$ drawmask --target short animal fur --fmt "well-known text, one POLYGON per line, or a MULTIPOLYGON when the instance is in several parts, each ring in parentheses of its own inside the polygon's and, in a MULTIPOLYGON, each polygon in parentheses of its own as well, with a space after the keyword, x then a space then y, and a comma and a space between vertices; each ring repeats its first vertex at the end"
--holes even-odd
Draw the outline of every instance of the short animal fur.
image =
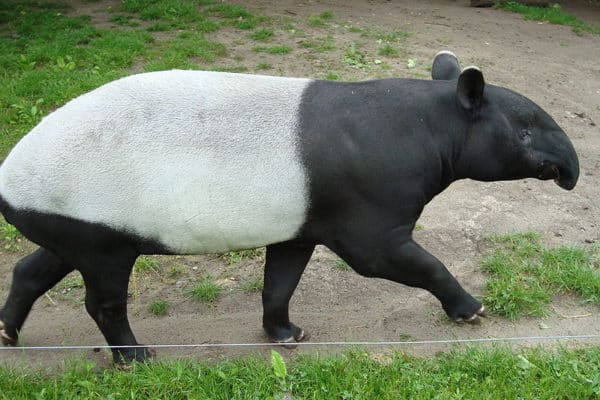
MULTIPOLYGON (((15 345, 22 326, 35 300, 75 268, 81 272, 86 286, 85 306, 111 346, 137 345, 126 315, 127 287, 132 266, 139 254, 195 254, 267 246, 263 296, 263 326, 269 338, 280 343, 304 340, 304 331, 289 320, 288 303, 316 244, 323 244, 334 251, 362 276, 384 278, 431 291, 451 319, 473 321, 485 308, 462 288, 442 263, 412 240, 412 231, 425 205, 455 180, 468 178, 487 181, 527 178, 552 179, 569 191, 575 186, 579 173, 578 158, 569 139, 548 114, 530 100, 510 90, 485 84, 480 70, 471 66, 461 71, 454 53, 442 52, 435 57, 431 80, 393 79, 348 83, 198 71, 169 71, 140 74, 114 81, 79 97, 47 116, 15 146, 0 168, 0 210, 4 217, 40 248, 17 263, 9 296, 0 312, 0 336, 5 344, 15 345)), ((113 352, 116 363, 147 358, 148 348, 117 348, 113 352)))

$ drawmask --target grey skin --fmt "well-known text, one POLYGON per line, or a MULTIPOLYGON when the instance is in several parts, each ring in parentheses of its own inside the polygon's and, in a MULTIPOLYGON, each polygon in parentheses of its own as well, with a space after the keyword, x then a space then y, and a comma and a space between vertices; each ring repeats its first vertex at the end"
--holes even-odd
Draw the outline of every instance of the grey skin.
MULTIPOLYGON (((304 224, 293 240, 267 245, 263 295, 263 327, 271 341, 292 342, 306 339, 305 332, 289 320, 289 302, 316 244, 327 245, 362 276, 383 278, 427 290, 437 297, 450 319, 472 322, 485 313, 483 305, 464 290, 442 263, 413 240, 412 231, 425 205, 454 181, 468 178, 484 181, 511 180, 525 178, 554 179, 561 188, 574 189, 579 175, 578 158, 567 136, 548 114, 530 100, 509 90, 485 84, 481 71, 473 67, 461 71, 455 55, 444 52, 435 58, 432 70, 433 80, 392 79, 353 83, 315 81, 306 88, 299 106, 298 151, 308 177, 309 207, 304 224)), ((28 238, 41 247, 17 263, 9 296, 0 311, 0 337, 5 344, 15 345, 21 328, 35 300, 42 295, 76 267, 82 274, 86 287, 86 308, 111 346, 127 346, 113 350, 114 360, 119 363, 145 359, 152 354, 147 347, 126 347, 138 345, 127 318, 127 287, 133 263, 139 254, 167 254, 168 250, 158 243, 101 225, 35 211, 13 209, 0 195, 0 212, 28 238)))

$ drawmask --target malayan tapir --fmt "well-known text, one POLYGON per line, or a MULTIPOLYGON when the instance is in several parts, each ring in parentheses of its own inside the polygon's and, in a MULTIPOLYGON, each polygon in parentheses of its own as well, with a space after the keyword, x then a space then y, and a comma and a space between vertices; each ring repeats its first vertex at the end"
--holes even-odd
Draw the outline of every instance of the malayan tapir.
MULTIPOLYGON (((387 279, 431 291, 451 319, 470 321, 485 313, 483 305, 464 290, 442 263, 412 240, 412 231, 425 205, 454 181, 467 178, 482 181, 511 180, 523 178, 552 179, 568 191, 576 185, 579 173, 578 157, 567 135, 540 106, 513 91, 485 84, 481 70, 472 66, 461 71, 455 55, 444 51, 434 58, 432 80, 388 79, 352 83, 213 72, 176 70, 138 74, 117 80, 76 98, 46 117, 14 147, 0 168, 0 210, 6 219, 40 247, 17 263, 7 301, 0 311, 0 334, 4 344, 15 345, 21 328, 35 300, 76 268, 82 275, 86 286, 85 307, 111 346, 137 345, 126 314, 128 280, 134 263, 139 254, 200 254, 266 246, 263 299, 263 327, 271 341, 292 342, 306 338, 303 330, 288 320, 288 304, 316 244, 323 244, 335 252, 361 275, 387 279)), ((116 362, 143 360, 151 354, 146 347, 124 347, 112 350, 116 362)))

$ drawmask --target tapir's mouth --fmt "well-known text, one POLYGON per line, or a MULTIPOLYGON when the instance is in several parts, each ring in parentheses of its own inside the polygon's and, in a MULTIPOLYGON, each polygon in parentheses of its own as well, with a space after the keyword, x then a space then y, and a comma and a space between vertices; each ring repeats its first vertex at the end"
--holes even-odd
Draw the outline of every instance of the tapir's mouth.
POLYGON ((538 168, 538 172, 537 177, 541 180, 546 180, 553 179, 556 184, 563 189, 570 190, 574 188, 577 181, 577 177, 573 177, 565 168, 560 168, 557 164, 547 161, 543 161, 538 168))

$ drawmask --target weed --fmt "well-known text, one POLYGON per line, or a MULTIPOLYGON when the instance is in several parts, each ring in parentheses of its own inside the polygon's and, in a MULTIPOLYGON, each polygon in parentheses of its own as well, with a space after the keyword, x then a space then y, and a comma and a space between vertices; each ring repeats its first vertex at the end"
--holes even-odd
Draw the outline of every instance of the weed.
POLYGON ((252 16, 250 12, 244 7, 239 5, 225 4, 219 4, 209 7, 208 10, 209 12, 217 14, 223 18, 234 19, 238 19, 247 18, 252 16))
POLYGON ((299 43, 302 48, 309 48, 314 49, 319 52, 324 52, 334 50, 336 47, 333 42, 333 38, 330 34, 326 37, 315 40, 304 40, 299 43))
POLYGON ((343 271, 347 271, 351 270, 351 268, 345 261, 341 259, 337 259, 334 263, 334 267, 339 270, 343 271))
POLYGON ((375 32, 375 37, 379 40, 383 41, 384 42, 395 42, 410 37, 411 34, 408 32, 396 30, 397 31, 387 31, 389 32, 384 31, 380 31, 376 33, 375 32))
POLYGON ((8 251, 15 252, 21 250, 20 243, 22 240, 22 235, 17 229, 17 228, 3 220, 0 225, 0 230, 4 244, 4 249, 8 251))
POLYGON ((178 265, 173 265, 169 268, 168 272, 168 276, 172 278, 174 278, 178 277, 182 275, 184 271, 184 269, 178 265))
POLYGON ((217 300, 220 295, 222 291, 222 287, 217 283, 211 275, 207 275, 202 279, 188 292, 188 296, 193 300, 211 303, 217 300))
POLYGON ((355 68, 365 68, 368 63, 367 59, 366 54, 362 52, 357 49, 355 44, 353 43, 345 52, 342 60, 345 64, 349 65, 355 68))
POLYGON ((150 303, 148 308, 150 313, 157 316, 162 316, 167 315, 168 312, 169 304, 166 300, 158 300, 150 303))
POLYGON ((159 262, 157 259, 151 256, 139 256, 136 261, 133 268, 135 273, 158 272, 160 267, 159 262))
POLYGON ((208 19, 200 19, 196 24, 196 28, 198 32, 208 33, 217 31, 221 26, 218 22, 208 19))
POLYGON ((313 15, 308 18, 308 24, 309 26, 318 27, 323 27, 326 25, 326 21, 333 19, 333 13, 330 11, 325 11, 318 15, 313 15))
POLYGON ((388 44, 385 44, 384 46, 379 49, 378 54, 381 55, 389 57, 397 57, 399 54, 398 50, 392 46, 388 44))
POLYGON ((253 32, 250 36, 253 40, 260 41, 267 41, 271 39, 274 35, 274 31, 272 29, 268 28, 262 28, 253 32))
POLYGON ((109 20, 110 21, 122 26, 135 27, 139 26, 140 24, 139 22, 135 21, 133 16, 131 15, 121 14, 117 14, 112 16, 109 20))
POLYGON ((273 68, 273 66, 271 64, 267 63, 260 63, 256 65, 256 70, 268 70, 273 68))
POLYGON ((241 285, 241 289, 245 292, 248 293, 258 292, 262 291, 263 287, 264 287, 264 283, 262 278, 255 278, 248 281, 241 285))
POLYGON ((11 119, 10 123, 17 124, 22 124, 35 125, 41 120, 42 116, 41 106, 44 102, 44 99, 39 99, 32 105, 23 101, 16 104, 11 104, 10 107, 16 111, 16 118, 11 119))
POLYGON ((486 239, 498 247, 495 251, 482 262, 483 270, 491 275, 486 284, 484 301, 490 310, 512 319, 524 316, 544 316, 547 312, 547 306, 551 300, 554 292, 573 292, 582 296, 584 302, 600 304, 600 275, 597 270, 597 254, 592 251, 577 248, 565 247, 546 249, 540 243, 539 235, 531 233, 500 236, 493 236, 486 239))
POLYGON ((272 46, 268 47, 264 46, 256 46, 251 49, 255 52, 273 54, 287 54, 291 52, 292 48, 288 46, 284 45, 275 45, 277 46, 272 46))
POLYGON ((325 74, 324 79, 329 80, 338 81, 342 79, 341 75, 337 73, 333 72, 327 72, 329 73, 325 74))
POLYGON ((578 18, 563 11, 561 6, 557 3, 550 7, 542 7, 530 6, 511 1, 507 2, 501 2, 497 4, 497 7, 506 10, 522 14, 526 20, 535 20, 547 22, 553 24, 570 26, 577 35, 581 35, 586 31, 596 34, 600 34, 600 26, 594 26, 586 24, 578 18))
POLYGON ((264 256, 265 252, 265 248, 258 248, 256 249, 248 249, 224 253, 221 257, 226 263, 230 265, 234 264, 239 263, 246 260, 256 259, 264 256))
POLYGON ((69 291, 73 289, 83 288, 84 286, 84 281, 82 277, 79 273, 74 273, 69 275, 61 281, 61 285, 65 291, 69 291))

